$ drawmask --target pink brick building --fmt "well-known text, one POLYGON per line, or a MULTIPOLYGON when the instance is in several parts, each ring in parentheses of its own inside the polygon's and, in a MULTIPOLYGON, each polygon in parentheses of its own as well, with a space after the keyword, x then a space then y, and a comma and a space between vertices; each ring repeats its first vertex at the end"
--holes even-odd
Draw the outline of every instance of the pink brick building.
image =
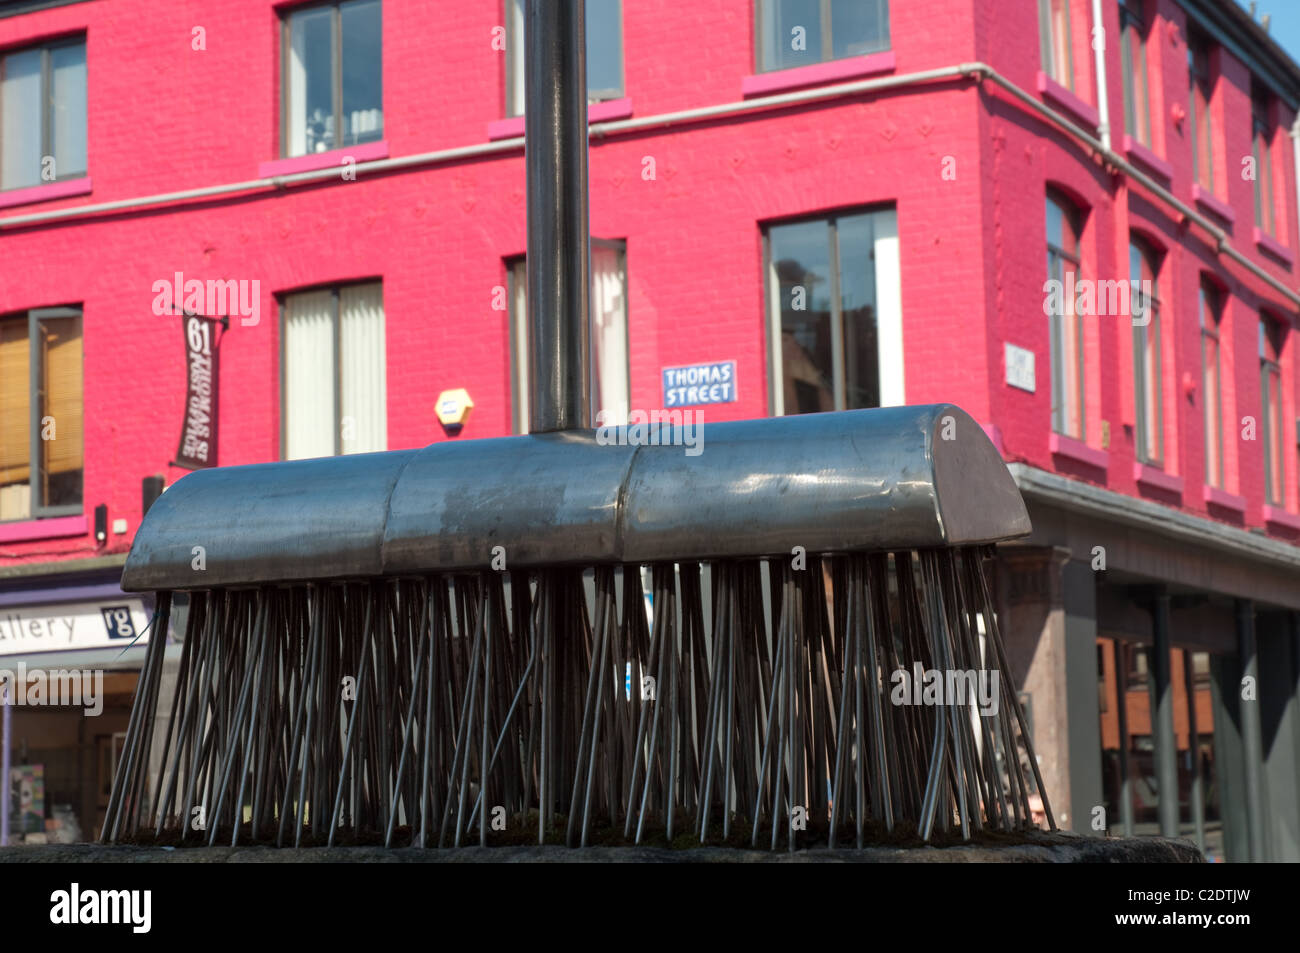
MULTIPOLYGON (((690 5, 589 0, 590 205, 600 406, 613 412, 687 405, 712 420, 895 403, 956 402, 987 427, 1023 488, 1036 527, 1032 538, 999 550, 1000 610, 1059 821, 1084 831, 1160 821, 1233 858, 1300 858, 1300 729, 1294 672, 1300 660, 1300 465, 1298 442, 1296 121, 1300 68, 1229 0, 703 1, 690 5), (1101 721, 1143 679, 1154 697, 1150 729, 1103 748, 1101 721), (1214 722, 1176 748, 1170 677, 1190 696, 1215 694, 1214 722), (1098 296, 1051 315, 1046 281, 1066 277, 1098 296), (1153 794, 1176 754, 1180 798, 1153 794), (1259 680, 1259 702, 1236 702, 1243 673, 1259 680), (1141 307, 1131 300, 1129 279, 1150 281, 1141 307), (1133 683, 1103 680, 1116 659, 1133 683)), ((143 627, 148 607, 117 589, 116 577, 142 515, 142 479, 173 481, 187 386, 182 321, 166 288, 194 280, 223 294, 188 306, 230 324, 207 326, 219 358, 219 466, 500 435, 521 429, 524 182, 517 2, 353 2, 21 0, 0 5, 0 618, 13 617, 0 659, 125 666, 123 693, 88 730, 74 710, 56 727, 19 711, 16 730, 47 765, 46 783, 93 829, 95 783, 124 724, 132 663, 115 643, 143 627), (460 388, 474 404, 462 429, 444 429, 436 414, 439 394, 460 388), (59 618, 75 619, 65 645, 53 637, 59 618)))

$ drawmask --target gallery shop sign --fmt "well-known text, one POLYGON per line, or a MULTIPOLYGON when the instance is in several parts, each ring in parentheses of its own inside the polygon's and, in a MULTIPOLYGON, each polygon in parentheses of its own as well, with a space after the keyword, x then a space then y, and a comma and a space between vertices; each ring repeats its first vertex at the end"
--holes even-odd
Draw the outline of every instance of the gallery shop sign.
POLYGON ((148 637, 145 630, 149 620, 140 599, 124 597, 120 600, 106 603, 79 603, 18 607, 0 607, 0 655, 5 655, 129 645, 139 637, 137 644, 146 644, 148 637))
POLYGON ((736 362, 732 360, 666 368, 662 368, 663 408, 735 402, 737 397, 736 362))

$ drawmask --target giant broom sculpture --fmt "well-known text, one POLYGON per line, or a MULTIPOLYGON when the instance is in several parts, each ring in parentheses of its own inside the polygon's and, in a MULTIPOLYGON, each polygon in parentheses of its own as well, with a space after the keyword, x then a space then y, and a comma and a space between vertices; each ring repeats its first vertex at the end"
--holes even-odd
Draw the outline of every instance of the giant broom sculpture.
POLYGON ((1014 830, 1030 824, 1032 791, 1052 820, 981 568, 992 543, 1030 532, 1024 504, 999 455, 975 421, 950 404, 707 424, 703 453, 687 455, 672 425, 624 428, 607 441, 589 427, 587 144, 582 0, 528 0, 526 117, 531 423, 529 436, 434 444, 423 449, 195 471, 157 500, 138 532, 123 574, 123 589, 157 591, 157 616, 100 840, 169 839, 183 844, 367 842, 425 846, 501 843, 501 829, 535 820, 539 843, 562 837, 571 845, 676 836, 755 843, 863 842, 880 832, 1014 830), (172 592, 188 591, 190 606, 176 688, 162 738, 153 735, 172 592), (899 704, 895 673, 920 667, 947 677, 941 705, 899 704), (974 685, 952 674, 993 670, 996 695, 977 708, 974 685), (643 572, 648 571, 652 611, 647 618, 643 572))

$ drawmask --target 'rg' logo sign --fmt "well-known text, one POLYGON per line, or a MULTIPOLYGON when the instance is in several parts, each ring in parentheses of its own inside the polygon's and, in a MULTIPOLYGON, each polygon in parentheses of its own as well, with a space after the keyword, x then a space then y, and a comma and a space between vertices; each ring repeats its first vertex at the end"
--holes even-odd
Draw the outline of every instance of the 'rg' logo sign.
POLYGON ((109 639, 135 639, 137 634, 134 627, 129 608, 125 606, 103 606, 101 610, 109 639))

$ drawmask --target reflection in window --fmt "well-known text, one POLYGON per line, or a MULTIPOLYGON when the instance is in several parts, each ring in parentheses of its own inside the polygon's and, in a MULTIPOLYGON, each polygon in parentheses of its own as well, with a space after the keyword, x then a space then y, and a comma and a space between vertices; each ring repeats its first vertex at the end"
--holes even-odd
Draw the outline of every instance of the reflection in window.
POLYGON ((1140 462, 1161 467, 1163 460, 1163 408, 1161 378, 1161 315, 1156 258, 1150 247, 1135 238, 1130 243, 1131 308, 1133 323, 1134 390, 1136 403, 1137 431, 1137 455, 1140 462))
POLYGON ((1209 109, 1212 95, 1209 48, 1207 41, 1198 34, 1193 33, 1188 36, 1188 60, 1190 95, 1189 132, 1192 145, 1194 179, 1212 193, 1215 186, 1213 159, 1212 123, 1209 109))
POLYGON ((881 406, 878 318, 876 241, 893 236, 881 220, 891 212, 853 214, 773 226, 768 229, 769 281, 773 328, 780 331, 780 365, 773 370, 780 382, 779 405, 773 412, 790 414, 881 406))
POLYGON ((1042 67, 1045 74, 1060 85, 1073 91, 1075 87, 1071 35, 1070 0, 1039 0, 1040 43, 1042 67))
MULTIPOLYGON (((622 17, 622 0, 586 0, 585 10, 586 60, 589 103, 622 98, 624 94, 622 17)), ((518 116, 524 113, 525 63, 525 0, 506 0, 508 21, 507 32, 508 65, 507 84, 507 115, 518 116)))
POLYGON ((0 522, 81 513, 83 498, 84 411, 83 404, 82 322, 81 311, 73 308, 44 308, 0 317, 0 522))
POLYGON ((23 188, 87 175, 86 40, 79 38, 0 56, 0 190, 23 188))
POLYGON ((757 5, 759 45, 758 68, 759 72, 791 68, 883 51, 890 48, 888 0, 759 0, 757 5))
POLYGON ((382 94, 382 16, 380 0, 353 0, 292 11, 285 20, 284 154, 288 156, 306 155, 382 139, 383 131, 382 94))
POLYGON ((1224 489, 1224 432, 1221 375, 1221 351, 1220 328, 1222 316, 1221 293, 1203 277, 1199 289, 1198 312, 1201 340, 1202 384, 1201 390, 1204 409, 1205 443, 1205 481, 1208 486, 1224 489))
POLYGON ((1125 132, 1135 140, 1145 146, 1152 147, 1151 107, 1150 103, 1146 43, 1146 27, 1142 15, 1143 0, 1121 0, 1120 10, 1122 75, 1125 112, 1125 132))
MULTIPOLYGON (((1061 307, 1052 307, 1049 315, 1050 327, 1052 398, 1052 426, 1056 432, 1081 440, 1085 437, 1083 325, 1072 295, 1064 293, 1053 297, 1061 307)), ((1046 233, 1048 278, 1064 290, 1077 286, 1080 261, 1079 247, 1080 225, 1078 210, 1063 197, 1050 192, 1046 200, 1046 233), (1072 275, 1074 280, 1067 282, 1067 277, 1072 275)))
POLYGON ((1273 505, 1282 505, 1284 501, 1283 416, 1281 359, 1285 333, 1282 323, 1261 315, 1259 326, 1259 349, 1261 376, 1262 415, 1261 427, 1264 445, 1266 501, 1273 505))

